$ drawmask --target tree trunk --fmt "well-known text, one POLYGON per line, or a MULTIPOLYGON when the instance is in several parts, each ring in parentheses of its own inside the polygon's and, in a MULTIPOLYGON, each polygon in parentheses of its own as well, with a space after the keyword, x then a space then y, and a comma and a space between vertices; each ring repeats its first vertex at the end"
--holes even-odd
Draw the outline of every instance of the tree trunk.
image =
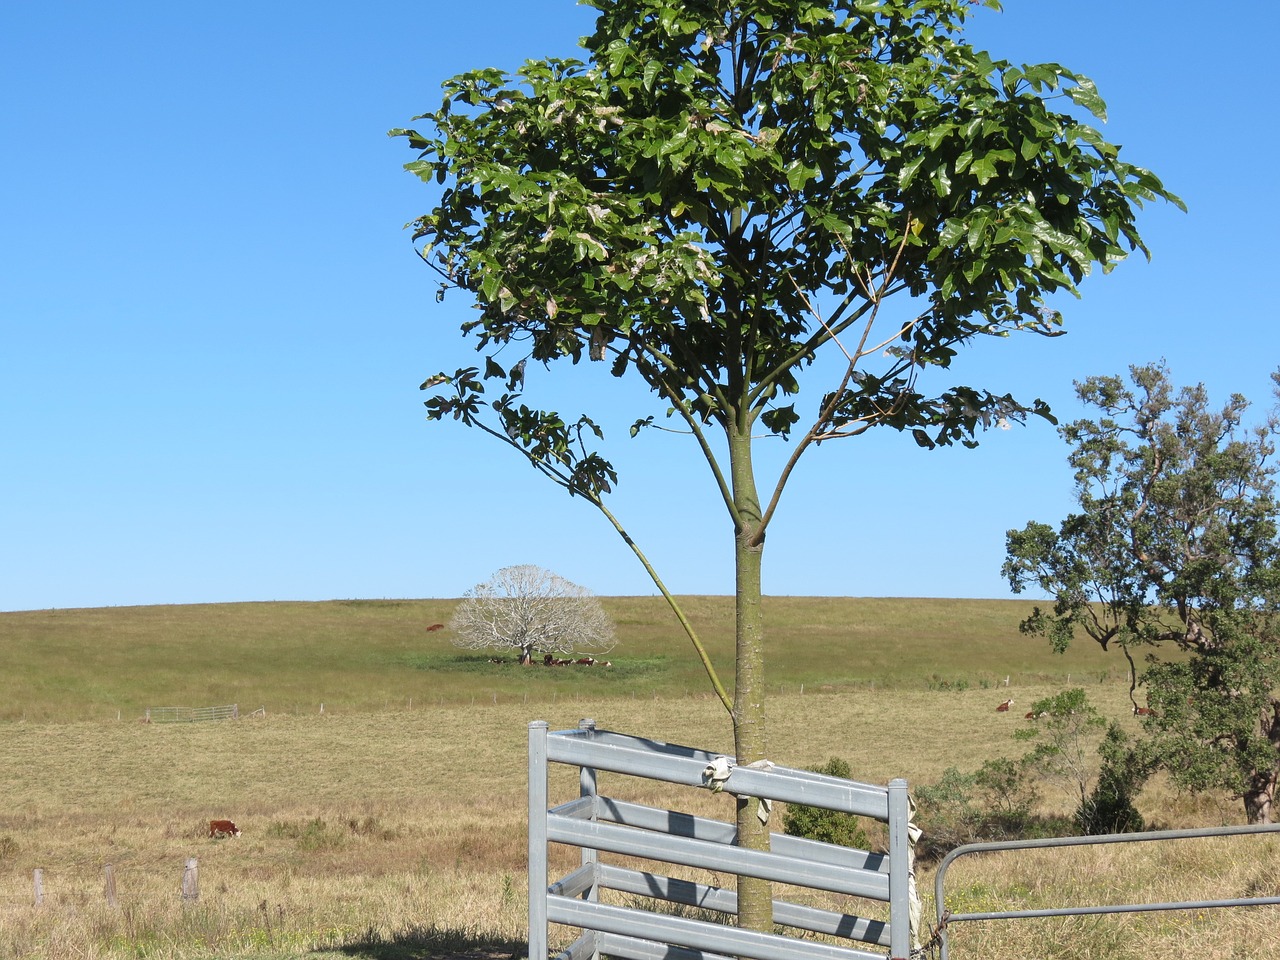
POLYGON ((1250 778, 1243 796, 1247 822, 1251 824, 1272 824, 1273 798, 1275 780, 1269 773, 1256 773, 1250 778))
MULTIPOLYGON (((736 758, 741 765, 766 758, 766 733, 764 695, 764 623, 761 603, 763 542, 759 534, 760 509, 752 467, 749 430, 731 440, 730 451, 734 498, 740 519, 735 539, 735 607, 736 667, 733 719, 736 758)), ((771 888, 767 881, 748 877, 738 877, 738 923, 741 928, 771 933, 773 926, 771 888)), ((769 850, 769 825, 761 820, 759 799, 743 797, 738 800, 736 821, 738 845, 755 850, 769 850)))

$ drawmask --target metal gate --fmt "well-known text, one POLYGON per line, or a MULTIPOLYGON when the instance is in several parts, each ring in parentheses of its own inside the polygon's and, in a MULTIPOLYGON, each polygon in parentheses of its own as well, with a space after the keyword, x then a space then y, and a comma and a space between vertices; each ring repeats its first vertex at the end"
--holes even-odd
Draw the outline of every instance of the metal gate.
POLYGON ((1280 897, 1239 898, 1143 904, 1121 904, 972 913, 951 913, 946 910, 944 888, 946 873, 951 864, 960 857, 977 853, 1057 847, 1159 841, 1239 835, 1250 835, 1280 832, 1280 824, 1225 827, 1077 837, 1067 837, 967 844, 952 850, 941 862, 935 878, 935 900, 938 935, 940 939, 942 960, 949 960, 947 930, 948 924, 967 921, 1150 912, 1191 909, 1270 905, 1280 904, 1280 897))
POLYGON ((769 764, 746 766, 714 753, 596 729, 593 720, 583 720, 578 729, 553 732, 540 720, 529 724, 529 959, 542 960, 548 956, 548 923, 578 927, 583 933, 555 960, 598 960, 600 953, 629 960, 719 960, 728 956, 767 960, 884 960, 885 953, 833 943, 754 931, 666 912, 600 902, 601 889, 733 916, 737 906, 736 891, 603 862, 601 852, 681 865, 887 902, 888 922, 779 900, 773 902, 775 924, 886 948, 891 958, 907 958, 911 953, 914 886, 911 876, 910 803, 904 779, 881 787, 769 764), (890 840, 885 855, 773 833, 769 852, 737 848, 735 825, 674 810, 654 808, 609 797, 598 793, 598 772, 603 771, 774 801, 802 803, 886 822, 890 840), (579 767, 578 797, 548 809, 548 765, 553 762, 579 767), (581 866, 561 879, 549 883, 547 855, 551 841, 581 848, 581 866))

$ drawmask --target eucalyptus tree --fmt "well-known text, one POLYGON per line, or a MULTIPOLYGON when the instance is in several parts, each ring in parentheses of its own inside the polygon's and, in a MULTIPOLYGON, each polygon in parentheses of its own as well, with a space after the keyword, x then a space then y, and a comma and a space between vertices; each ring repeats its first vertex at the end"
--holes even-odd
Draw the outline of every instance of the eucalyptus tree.
POLYGON ((1249 822, 1271 821, 1280 773, 1280 511, 1275 492, 1275 445, 1280 426, 1276 413, 1251 426, 1245 423, 1248 400, 1235 394, 1221 408, 1212 407, 1203 386, 1175 389, 1164 365, 1131 367, 1129 379, 1096 376, 1076 385, 1079 398, 1097 413, 1061 428, 1069 445, 1079 508, 1055 529, 1038 521, 1008 532, 1004 572, 1016 593, 1034 586, 1055 599, 1051 610, 1035 609, 1022 630, 1047 636, 1058 651, 1066 648, 1078 630, 1106 649, 1113 642, 1129 660, 1132 692, 1139 681, 1146 685, 1148 706, 1140 708, 1148 737, 1141 759, 1164 766, 1176 781, 1195 791, 1222 787, 1242 799, 1249 822), (1140 676, 1133 652, 1147 654, 1140 676))
MULTIPOLYGON (((582 60, 533 60, 513 72, 482 68, 447 80, 440 108, 421 116, 422 130, 392 130, 420 154, 406 167, 438 190, 434 208, 412 224, 421 256, 439 277, 438 299, 457 288, 473 299, 478 313, 464 324, 484 362, 427 378, 429 419, 458 419, 515 448, 546 476, 599 509, 636 552, 680 619, 731 718, 739 761, 764 758, 764 633, 760 591, 764 541, 796 463, 820 443, 886 426, 909 434, 923 447, 970 444, 984 427, 1050 414, 1044 404, 953 381, 949 368, 963 346, 1017 332, 1058 334, 1063 319, 1045 300, 1144 247, 1134 217, 1144 200, 1173 199, 1153 173, 1129 163, 1085 121, 1106 113, 1093 82, 1053 63, 1017 67, 974 49, 961 30, 975 5, 964 0, 585 0, 600 12, 582 60), (524 397, 533 370, 586 356, 647 385, 655 407, 637 412, 633 436, 666 410, 694 439, 732 527, 736 573, 736 661, 731 695, 662 581, 606 502, 618 476, 598 445, 603 431, 591 416, 544 410, 524 397), (775 474, 761 476, 755 448, 761 437, 794 441, 775 474), (803 407, 796 400, 805 371, 830 374, 803 407)), ((743 799, 738 812, 740 843, 768 844, 753 800, 743 799)), ((739 906, 744 923, 767 924, 768 898, 754 892, 739 906)))

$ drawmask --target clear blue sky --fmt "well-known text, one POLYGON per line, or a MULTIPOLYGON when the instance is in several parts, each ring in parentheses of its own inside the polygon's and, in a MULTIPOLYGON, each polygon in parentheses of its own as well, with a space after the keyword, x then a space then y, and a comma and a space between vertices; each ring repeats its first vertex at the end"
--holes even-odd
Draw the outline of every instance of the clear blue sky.
MULTIPOLYGON (((527 58, 572 54, 593 13, 569 0, 161 3, 51 1, 0 5, 0 610, 286 599, 453 597, 508 563, 539 563, 606 596, 654 592, 638 563, 602 519, 477 433, 425 421, 418 385, 428 374, 472 360, 456 329, 470 311, 458 295, 441 305, 401 226, 430 205, 429 191, 401 169, 412 153, 384 132, 437 105, 440 80, 473 66, 514 67, 527 58)), ((1005 14, 980 11, 969 36, 1013 62, 1057 61, 1096 80, 1111 109, 1105 134, 1184 197, 1191 213, 1151 207, 1141 222, 1155 257, 1085 281, 1083 300, 1064 303, 1071 334, 1061 339, 981 344, 955 363, 956 380, 1042 398, 1070 418, 1072 380, 1166 357, 1178 381, 1204 381, 1216 398, 1235 390, 1269 406, 1269 373, 1280 361, 1275 302, 1276 128, 1272 2, 1250 0, 1212 9, 1180 0, 1008 0, 1005 14)), ((793 595, 1002 597, 1003 532, 1034 518, 1056 523, 1071 505, 1065 449, 1047 423, 989 434, 980 450, 925 453, 895 433, 824 445, 801 466, 768 539, 765 591, 793 595)), ((625 426, 642 414, 602 380, 582 378, 582 408, 604 407, 623 484, 613 504, 677 593, 732 592, 731 529, 685 439, 653 433, 629 441, 625 426)))

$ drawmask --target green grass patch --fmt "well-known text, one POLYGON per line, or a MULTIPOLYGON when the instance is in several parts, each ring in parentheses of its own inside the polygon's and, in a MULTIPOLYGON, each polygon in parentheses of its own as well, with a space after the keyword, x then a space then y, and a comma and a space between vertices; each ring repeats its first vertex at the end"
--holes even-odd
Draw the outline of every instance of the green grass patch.
MULTIPOLYGON (((661 597, 616 597, 602 600, 617 626, 618 646, 607 655, 613 666, 519 667, 512 651, 464 651, 452 645, 448 629, 428 633, 430 624, 449 622, 456 600, 353 600, 0 612, 0 651, 7 668, 0 676, 0 720, 137 719, 151 706, 210 706, 237 702, 242 710, 296 713, 367 710, 580 696, 594 698, 708 695, 711 690, 702 666, 661 597), (490 664, 490 656, 504 657, 508 663, 490 664)), ((1046 642, 1020 635, 1017 624, 1031 612, 1031 603, 1012 601, 766 597, 767 645, 766 682, 771 690, 839 691, 883 687, 961 691, 994 688, 1006 681, 1123 674, 1124 664, 1085 640, 1065 656, 1052 655, 1046 642)), ((727 687, 733 687, 734 610, 732 597, 684 597, 681 601, 727 687)))

